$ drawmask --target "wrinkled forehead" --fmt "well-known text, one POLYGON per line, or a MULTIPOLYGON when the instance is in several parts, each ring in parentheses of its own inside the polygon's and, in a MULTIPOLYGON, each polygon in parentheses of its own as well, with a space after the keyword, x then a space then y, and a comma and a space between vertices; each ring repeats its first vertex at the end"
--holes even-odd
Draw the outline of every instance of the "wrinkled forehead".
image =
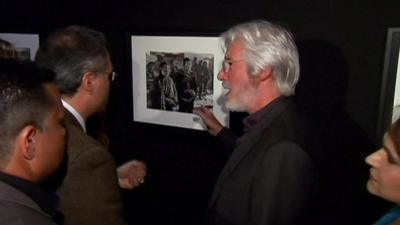
POLYGON ((225 54, 225 58, 228 59, 232 60, 233 59, 238 59, 243 57, 245 50, 245 46, 244 42, 239 40, 234 40, 236 41, 231 42, 227 47, 225 54))

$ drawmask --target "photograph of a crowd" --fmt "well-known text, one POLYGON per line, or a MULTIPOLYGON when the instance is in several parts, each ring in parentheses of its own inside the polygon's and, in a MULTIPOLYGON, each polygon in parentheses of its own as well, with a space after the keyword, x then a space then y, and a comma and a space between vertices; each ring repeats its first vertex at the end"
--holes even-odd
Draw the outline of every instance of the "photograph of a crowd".
POLYGON ((223 106, 225 90, 217 78, 217 74, 221 68, 224 55, 221 47, 222 43, 220 37, 192 36, 153 36, 131 35, 132 70, 133 120, 137 122, 141 122, 185 128, 200 130, 207 130, 206 126, 194 111, 200 107, 205 107, 212 111, 216 118, 225 126, 229 127, 229 113, 223 106))
POLYGON ((193 53, 187 52, 178 53, 151 51, 146 53, 146 79, 147 107, 153 109, 181 112, 186 113, 192 113, 194 108, 204 106, 212 109, 213 105, 213 76, 214 56, 210 54, 193 53))

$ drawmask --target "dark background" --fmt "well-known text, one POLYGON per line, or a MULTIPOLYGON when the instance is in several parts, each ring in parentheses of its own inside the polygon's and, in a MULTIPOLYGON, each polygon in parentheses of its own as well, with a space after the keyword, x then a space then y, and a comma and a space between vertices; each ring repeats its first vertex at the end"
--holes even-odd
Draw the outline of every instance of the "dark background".
MULTIPOLYGON (((255 19, 264 19, 281 24, 292 31, 298 44, 301 58, 302 77, 298 87, 296 100, 306 110, 316 123, 323 154, 318 164, 323 175, 322 184, 325 194, 318 199, 327 207, 314 212, 327 222, 321 224, 371 224, 386 208, 381 201, 365 193, 365 185, 368 175, 368 168, 363 164, 364 157, 379 145, 376 133, 387 27, 400 27, 400 0, 371 1, 330 0, 326 1, 316 0, 293 1, 285 0, 261 0, 231 1, 227 0, 177 1, 148 0, 144 1, 124 0, 102 1, 42 1, 0 0, 0 32, 39 33, 41 40, 53 29, 75 24, 84 25, 104 32, 108 38, 115 69, 120 75, 113 85, 107 117, 112 150, 118 165, 135 157, 148 162, 148 175, 146 184, 132 192, 123 192, 128 220, 133 224, 159 225, 178 224, 201 224, 213 185, 226 158, 220 152, 221 146, 205 132, 164 126, 133 122, 129 34, 217 35, 234 24, 255 19)), ((242 127, 240 122, 244 114, 231 114, 232 129, 240 135, 242 127)))

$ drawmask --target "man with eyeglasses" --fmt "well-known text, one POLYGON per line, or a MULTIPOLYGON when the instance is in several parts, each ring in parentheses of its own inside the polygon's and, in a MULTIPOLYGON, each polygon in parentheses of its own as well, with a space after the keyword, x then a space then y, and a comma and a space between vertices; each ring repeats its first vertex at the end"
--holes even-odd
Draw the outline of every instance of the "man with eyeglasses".
POLYGON ((297 48, 290 33, 281 27, 265 21, 253 21, 232 27, 221 35, 226 47, 225 58, 217 78, 223 82, 223 87, 227 89, 226 98, 226 106, 230 111, 246 112, 250 114, 243 122, 244 126, 244 135, 238 138, 230 131, 222 126, 206 107, 195 111, 203 120, 208 127, 210 133, 231 146, 233 150, 216 183, 209 205, 207 224, 218 225, 238 225, 242 224, 273 225, 296 225, 309 224, 308 219, 314 185, 314 171, 308 146, 307 139, 306 124, 296 109, 289 96, 293 95, 299 76, 299 64, 297 48))
POLYGON ((96 225, 100 224, 107 225, 119 225, 126 224, 122 215, 122 202, 119 187, 131 189, 143 182, 145 171, 143 163, 136 161, 130 162, 120 167, 118 171, 111 155, 103 145, 86 133, 86 120, 93 115, 105 110, 109 95, 111 82, 115 79, 116 73, 113 72, 113 66, 107 49, 105 36, 100 32, 80 26, 70 26, 52 33, 39 48, 36 57, 36 61, 39 65, 52 70, 56 73, 55 82, 60 90, 63 104, 66 114, 67 144, 67 159, 64 167, 57 175, 51 185, 55 186, 60 197, 60 209, 65 217, 65 225, 74 224, 96 225))

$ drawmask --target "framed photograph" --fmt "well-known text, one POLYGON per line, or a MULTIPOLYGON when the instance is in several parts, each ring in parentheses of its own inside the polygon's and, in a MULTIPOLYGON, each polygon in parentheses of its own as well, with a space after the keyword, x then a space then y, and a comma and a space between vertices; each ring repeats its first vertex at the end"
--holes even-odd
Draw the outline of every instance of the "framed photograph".
POLYGON ((20 56, 25 59, 29 59, 34 60, 34 58, 39 47, 39 35, 37 34, 27 34, 7 33, 0 33, 0 38, 9 42, 13 44, 16 48, 20 56))
POLYGON ((377 132, 377 143, 381 144, 383 135, 393 122, 400 117, 400 60, 399 56, 400 50, 400 28, 388 28, 384 62, 382 84, 381 88, 380 105, 379 110, 377 132))
POLYGON ((137 36, 131 35, 132 59, 133 103, 133 121, 143 122, 201 130, 205 130, 206 128, 201 119, 193 113, 193 109, 204 106, 212 110, 219 121, 228 127, 229 113, 223 106, 223 88, 221 82, 217 80, 217 75, 221 67, 224 56, 222 51, 220 38, 214 37, 172 36, 137 36))

